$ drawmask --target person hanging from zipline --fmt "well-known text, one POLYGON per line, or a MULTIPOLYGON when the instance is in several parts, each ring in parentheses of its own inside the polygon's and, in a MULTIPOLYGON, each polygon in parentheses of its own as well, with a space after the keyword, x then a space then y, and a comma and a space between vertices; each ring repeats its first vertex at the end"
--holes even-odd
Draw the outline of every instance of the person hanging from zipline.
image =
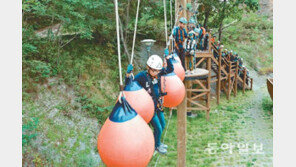
POLYGON ((185 26, 187 23, 187 22, 186 18, 182 17, 183 18, 180 18, 178 26, 173 29, 174 44, 174 48, 181 61, 183 67, 186 72, 185 63, 185 54, 183 45, 184 45, 185 40, 187 37, 187 32, 185 28, 185 26))
MULTIPOLYGON (((164 116, 162 96, 165 96, 166 93, 161 91, 161 76, 165 75, 174 71, 174 67, 172 63, 172 57, 169 53, 168 49, 165 49, 165 53, 167 65, 167 67, 163 69, 163 60, 157 55, 151 55, 148 59, 146 65, 147 70, 140 72, 136 75, 135 74, 134 80, 138 82, 151 96, 153 100, 155 109, 154 115, 150 123, 154 130, 155 150, 162 154, 166 154, 168 145, 161 143, 161 135, 165 128, 165 120, 164 116)), ((125 82, 126 85, 132 80, 131 73, 133 69, 133 65, 129 64, 127 68, 127 72, 125 82)))

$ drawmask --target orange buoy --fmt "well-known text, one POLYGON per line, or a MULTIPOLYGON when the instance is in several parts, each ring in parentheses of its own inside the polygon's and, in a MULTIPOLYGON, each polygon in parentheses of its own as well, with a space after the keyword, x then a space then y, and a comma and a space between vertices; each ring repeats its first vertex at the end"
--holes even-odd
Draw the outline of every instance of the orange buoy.
POLYGON ((138 115, 131 107, 128 103, 125 98, 121 97, 123 103, 117 102, 112 112, 109 117, 104 124, 98 136, 98 141, 97 145, 98 151, 103 162, 109 167, 113 166, 120 167, 142 167, 147 166, 154 153, 154 137, 152 131, 148 125, 143 118, 138 115))
POLYGON ((175 55, 173 59, 172 60, 172 62, 174 67, 174 71, 175 73, 181 80, 182 82, 185 78, 185 71, 181 63, 181 61, 176 60, 175 56, 176 57, 175 55))
POLYGON ((179 105, 183 100, 185 96, 185 87, 183 83, 177 75, 173 72, 174 73, 170 73, 161 77, 161 84, 162 90, 168 94, 164 96, 164 98, 163 105, 166 107, 175 107, 179 105))
POLYGON ((133 80, 125 86, 124 90, 124 94, 126 98, 126 99, 130 105, 146 122, 147 123, 149 123, 152 118, 154 114, 154 103, 152 98, 142 86, 136 81, 133 81, 133 80))

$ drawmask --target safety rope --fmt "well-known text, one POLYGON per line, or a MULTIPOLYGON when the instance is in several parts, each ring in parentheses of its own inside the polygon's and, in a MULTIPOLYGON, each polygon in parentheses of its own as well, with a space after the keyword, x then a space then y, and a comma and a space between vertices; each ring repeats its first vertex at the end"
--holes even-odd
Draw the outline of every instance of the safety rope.
POLYGON ((163 0, 164 10, 164 16, 165 26, 164 24, 165 28, 165 35, 166 43, 166 47, 167 49, 168 38, 167 40, 168 35, 167 28, 167 21, 166 8, 166 0, 163 0))
POLYGON ((170 0, 170 21, 171 31, 173 27, 173 23, 172 10, 172 0, 170 0))
POLYGON ((140 0, 138 0, 137 10, 136 17, 135 25, 134 32, 133 41, 132 50, 130 64, 132 64, 134 55, 134 50, 136 37, 137 27, 138 20, 139 8, 140 4, 140 0))
POLYGON ((121 63, 121 59, 120 44, 119 28, 119 21, 118 6, 118 2, 119 1, 115 0, 115 6, 116 20, 116 24, 117 40, 117 44, 118 56, 119 72, 120 84, 120 88, 119 101, 121 104, 121 100, 122 94, 124 97, 123 92, 123 85, 122 76, 121 63))

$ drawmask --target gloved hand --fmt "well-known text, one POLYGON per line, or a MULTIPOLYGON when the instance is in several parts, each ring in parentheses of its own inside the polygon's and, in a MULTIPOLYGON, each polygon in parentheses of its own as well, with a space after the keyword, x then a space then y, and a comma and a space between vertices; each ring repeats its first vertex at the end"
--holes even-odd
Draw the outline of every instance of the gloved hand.
POLYGON ((131 73, 133 69, 133 65, 131 64, 130 63, 127 67, 127 73, 130 74, 131 73))

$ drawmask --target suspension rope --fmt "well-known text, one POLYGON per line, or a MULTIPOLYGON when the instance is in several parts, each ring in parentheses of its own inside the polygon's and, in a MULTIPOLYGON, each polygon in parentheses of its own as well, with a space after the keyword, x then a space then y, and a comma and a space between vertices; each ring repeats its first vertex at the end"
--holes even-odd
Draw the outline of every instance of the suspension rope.
POLYGON ((166 45, 166 49, 167 47, 168 40, 167 37, 168 39, 167 25, 167 21, 166 8, 166 0, 163 0, 164 10, 164 14, 165 28, 165 33, 166 45))
POLYGON ((140 0, 138 0, 137 9, 136 18, 134 32, 133 41, 132 50, 130 64, 132 64, 134 55, 134 50, 136 37, 137 27, 138 20, 139 8, 140 4, 140 0))
POLYGON ((120 44, 119 28, 119 21, 118 6, 118 2, 117 0, 113 0, 115 1, 115 5, 116 21, 116 26, 117 38, 117 42, 118 58, 119 70, 120 86, 120 90, 119 101, 121 104, 121 99, 123 92, 122 94, 123 90, 123 85, 122 76, 121 63, 121 59, 120 44))
POLYGON ((173 23, 172 10, 172 0, 170 0, 170 21, 171 31, 173 27, 173 23))

